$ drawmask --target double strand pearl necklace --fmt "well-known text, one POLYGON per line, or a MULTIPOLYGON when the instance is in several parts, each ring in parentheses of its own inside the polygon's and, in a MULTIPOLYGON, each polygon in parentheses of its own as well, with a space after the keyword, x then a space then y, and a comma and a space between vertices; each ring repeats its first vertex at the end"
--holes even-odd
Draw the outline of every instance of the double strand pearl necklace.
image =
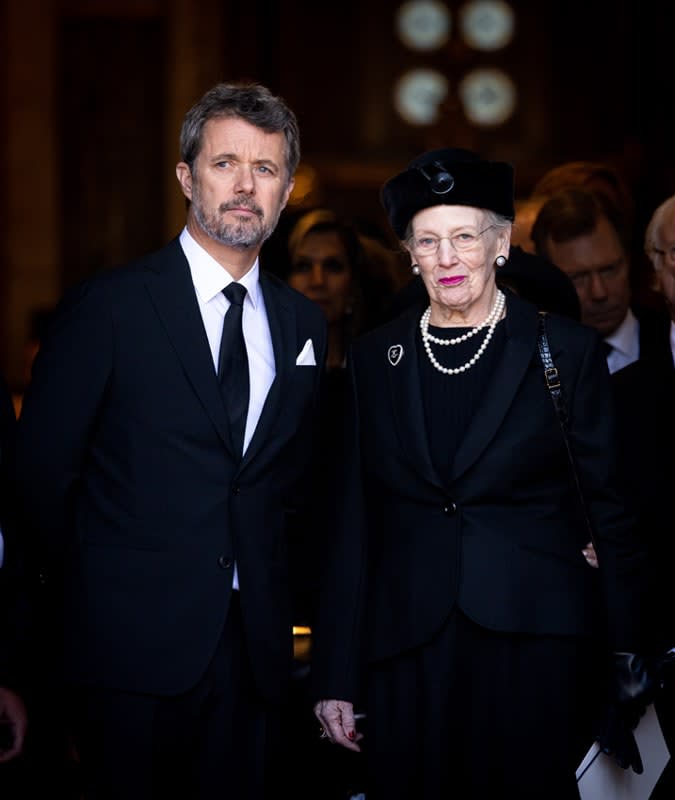
POLYGON ((420 329, 425 350, 431 363, 439 372, 450 375, 455 375, 464 372, 473 366, 481 357, 493 335, 497 324, 502 316, 505 306, 505 296, 501 290, 497 290, 494 306, 486 319, 479 325, 462 335, 451 339, 440 339, 429 333, 429 323, 431 312, 430 305, 424 312, 420 320, 420 329), (488 328, 485 338, 474 356, 464 364, 456 368, 448 368, 441 365, 432 353, 431 342, 443 346, 454 345, 467 340, 486 327, 488 328))

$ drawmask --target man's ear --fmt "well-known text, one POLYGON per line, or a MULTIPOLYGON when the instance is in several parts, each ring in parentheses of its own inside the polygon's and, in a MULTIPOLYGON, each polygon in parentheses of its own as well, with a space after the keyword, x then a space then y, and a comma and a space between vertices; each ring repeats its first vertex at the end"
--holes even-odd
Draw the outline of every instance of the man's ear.
POLYGON ((189 166, 184 162, 179 162, 176 166, 176 175, 184 195, 188 200, 192 200, 192 175, 189 166))
POLYGON ((295 179, 291 178, 285 190, 284 196, 282 202, 281 208, 284 209, 287 204, 295 185, 295 179))

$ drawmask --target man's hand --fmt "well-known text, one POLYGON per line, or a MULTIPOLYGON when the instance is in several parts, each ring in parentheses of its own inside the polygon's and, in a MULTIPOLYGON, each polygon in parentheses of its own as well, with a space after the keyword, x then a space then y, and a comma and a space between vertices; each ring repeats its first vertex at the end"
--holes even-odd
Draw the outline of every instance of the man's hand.
POLYGON ((363 738, 363 734, 356 731, 356 722, 352 703, 338 700, 321 700, 314 705, 314 713, 321 724, 320 738, 327 738, 331 743, 338 744, 346 748, 357 752, 361 749, 357 743, 363 738))

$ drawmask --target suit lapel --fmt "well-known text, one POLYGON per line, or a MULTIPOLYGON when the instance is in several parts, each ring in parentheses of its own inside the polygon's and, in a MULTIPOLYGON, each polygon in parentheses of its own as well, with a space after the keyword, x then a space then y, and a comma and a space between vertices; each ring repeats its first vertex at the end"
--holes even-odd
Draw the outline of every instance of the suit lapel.
POLYGON ((225 409, 216 376, 209 345, 195 293, 188 264, 177 238, 176 239, 149 261, 146 277, 146 286, 158 315, 188 380, 213 423, 219 435, 230 451, 232 450, 225 409))
POLYGON ((506 340, 504 350, 492 375, 482 399, 475 412, 456 453, 452 473, 452 480, 456 479, 476 461, 495 435, 509 408, 531 362, 536 347, 538 312, 511 293, 507 293, 506 340))
POLYGON ((280 401, 285 395, 285 387, 289 378, 291 363, 289 359, 298 352, 295 330, 295 311, 283 292, 261 270, 260 277, 260 285, 264 298, 274 353, 275 365, 275 377, 270 388, 257 425, 242 462, 242 467, 249 463, 259 451, 269 436, 282 410, 280 401))

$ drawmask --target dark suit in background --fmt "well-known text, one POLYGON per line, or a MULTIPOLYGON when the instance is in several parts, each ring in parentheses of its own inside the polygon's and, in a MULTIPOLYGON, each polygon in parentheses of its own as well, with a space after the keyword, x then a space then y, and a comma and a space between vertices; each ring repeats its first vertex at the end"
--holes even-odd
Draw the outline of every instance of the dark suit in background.
POLYGON ((280 99, 256 85, 221 84, 208 92, 185 117, 177 175, 190 204, 184 236, 132 264, 109 271, 67 292, 37 356, 19 422, 17 478, 49 562, 63 566, 64 681, 73 689, 74 726, 89 799, 228 798, 239 800, 266 797, 264 783, 292 671, 292 628, 288 557, 283 524, 286 510, 301 501, 303 476, 310 457, 319 381, 325 356, 325 322, 319 308, 276 278, 256 271, 260 243, 273 227, 291 191, 299 154, 296 120, 280 99), (245 338, 250 364, 260 364, 259 342, 271 341, 266 368, 272 379, 265 397, 250 366, 249 440, 243 454, 232 446, 224 398, 216 374, 218 332, 204 309, 224 301, 219 290, 233 279, 247 284, 245 338), (251 436, 251 406, 263 405, 251 436), (203 296, 209 284, 214 298, 203 296))
MULTIPOLYGON (((660 354, 655 348, 652 358, 642 358, 612 375, 619 421, 619 439, 622 446, 622 473, 625 484, 625 495, 639 522, 639 533, 648 550, 652 604, 649 616, 649 631, 654 653, 659 655, 675 646, 675 620, 673 616, 673 583, 675 572, 675 526, 673 512, 673 491, 675 487, 675 369, 668 343, 668 327, 662 331, 660 354)), ((671 753, 675 753, 675 686, 669 684, 656 698, 656 708, 671 753)), ((652 796, 654 800, 672 798, 675 790, 675 769, 672 759, 652 796)))

